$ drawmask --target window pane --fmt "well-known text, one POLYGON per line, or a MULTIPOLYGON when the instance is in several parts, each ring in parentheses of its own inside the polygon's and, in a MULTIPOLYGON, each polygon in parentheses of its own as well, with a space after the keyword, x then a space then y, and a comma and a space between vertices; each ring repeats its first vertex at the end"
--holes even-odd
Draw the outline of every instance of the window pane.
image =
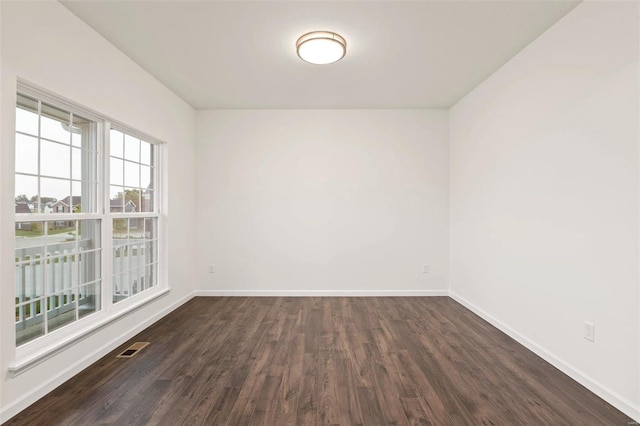
POLYGON ((123 160, 118 159, 114 158, 110 158, 110 183, 113 185, 124 185, 124 164, 123 160))
POLYGON ((41 159, 42 157, 40 173, 43 175, 55 177, 66 178, 70 178, 70 150, 69 146, 43 140, 41 143, 41 159))
POLYGON ((40 307, 42 302, 40 299, 44 296, 44 230, 46 226, 44 222, 17 222, 15 228, 15 261, 16 309, 16 338, 17 344, 22 344, 44 334, 44 325, 40 307))
POLYGON ((116 303, 127 298, 129 294, 128 288, 124 288, 124 283, 129 281, 124 278, 124 274, 114 274, 113 281, 113 293, 112 302, 116 303))
POLYGON ((140 168, 139 164, 130 162, 125 160, 125 175, 124 173, 125 180, 124 185, 130 187, 140 187, 140 168))
POLYGON ((43 260, 44 256, 44 222, 17 222, 15 228, 15 262, 16 302, 23 302, 43 296, 44 292, 43 260))
POLYGON ((147 142, 141 141, 141 155, 140 162, 147 165, 152 165, 152 161, 153 145, 147 142))
POLYGON ((112 186, 110 192, 110 212, 115 213, 119 213, 123 212, 124 206, 124 199, 122 195, 124 191, 124 187, 116 187, 112 186))
POLYGON ((78 148, 72 148, 71 151, 72 155, 71 162, 71 175, 72 179, 78 180, 82 180, 82 150, 78 148))
POLYGON ((113 264, 114 284, 113 297, 114 303, 138 293, 149 287, 152 280, 148 275, 147 266, 152 262, 153 254, 153 242, 147 241, 147 234, 154 234, 154 225, 146 223, 155 219, 137 218, 113 219, 113 243, 114 249, 113 264))
POLYGON ((61 110, 43 103, 41 109, 40 131, 41 137, 67 144, 71 143, 70 123, 71 117, 70 113, 61 110))
POLYGON ((154 196, 155 192, 150 190, 145 190, 142 195, 141 206, 140 211, 145 212, 153 212, 154 210, 154 196))
POLYGON ((79 316, 82 317, 98 311, 100 310, 101 293, 100 282, 99 282, 79 287, 79 316))
POLYGON ((69 263, 74 263, 78 261, 72 256, 75 251, 75 243, 67 241, 67 233, 73 232, 73 221, 58 221, 54 222, 47 222, 48 230, 49 234, 46 238, 47 246, 45 247, 46 257, 44 264, 45 287, 47 294, 53 294, 71 287, 71 273, 69 263))
POLYGON ((140 140, 134 137, 125 134, 124 143, 125 159, 136 162, 140 162, 140 140))
MULTIPOLYGON (((16 303, 23 302, 35 299, 43 294, 42 276, 38 273, 40 268, 40 257, 31 256, 31 259, 23 262, 16 262, 15 270, 16 298, 16 303)), ((27 256, 22 256, 19 258, 30 258, 27 256)))
POLYGON ((44 321, 42 315, 42 307, 44 303, 44 299, 37 299, 25 304, 19 305, 16 306, 16 343, 18 346, 44 335, 44 321))
POLYGON ((156 239, 158 238, 157 233, 157 218, 148 218, 144 219, 144 227, 145 239, 156 239))
POLYGON ((149 189, 151 186, 151 168, 147 166, 141 166, 140 169, 140 174, 141 178, 140 183, 140 187, 144 189, 149 189))
POLYGON ((156 267, 155 263, 150 265, 145 266, 145 282, 146 288, 150 288, 154 286, 155 284, 156 267))
POLYGON ((18 94, 17 100, 16 119, 16 131, 30 134, 36 136, 38 135, 38 102, 35 100, 18 94))
MULTIPOLYGON (((92 202, 90 194, 87 194, 87 198, 82 196, 83 192, 83 184, 79 182, 72 182, 71 186, 72 190, 72 196, 70 206, 70 211, 73 213, 91 212, 95 211, 94 205, 92 207, 92 202)), ((84 186, 88 186, 85 183, 84 186)))
POLYGON ((128 239, 128 219, 113 219, 113 239, 114 247, 119 245, 126 244, 126 240, 128 239))
POLYGON ((145 244, 145 254, 146 258, 145 260, 147 264, 151 264, 157 262, 157 250, 155 249, 156 245, 156 241, 146 241, 145 244))
POLYGON ((47 306, 48 332, 55 330, 76 320, 76 298, 74 292, 70 291, 57 293, 47 298, 47 306))
POLYGON ((124 136, 121 132, 112 129, 110 132, 110 155, 115 157, 124 158, 123 144, 124 136))
POLYGON ((141 218, 128 219, 129 223, 129 234, 128 236, 130 240, 143 240, 145 237, 145 219, 141 218))
POLYGON ((140 211, 140 190, 136 188, 137 189, 130 189, 128 187, 125 191, 125 202, 124 211, 129 213, 136 212, 140 211))
POLYGON ((19 134, 16 135, 15 164, 15 171, 19 173, 23 173, 38 174, 38 142, 37 138, 32 137, 19 134))
MULTIPOLYGON (((15 193, 16 201, 22 200, 23 202, 29 200, 35 196, 37 199, 38 189, 38 177, 27 176, 16 174, 15 179, 15 193)), ((25 211, 21 212, 25 214, 25 211)), ((30 213, 27 210, 26 213, 30 213)))
POLYGON ((58 202, 51 203, 52 213, 70 213, 69 204, 69 197, 71 189, 71 185, 69 180, 48 178, 40 178, 40 194, 41 198, 45 197, 48 199, 52 199, 58 201, 58 202))
POLYGON ((101 247, 100 224, 100 220, 85 220, 80 223, 77 242, 80 254, 79 259, 79 281, 81 285, 96 281, 101 279, 101 247))

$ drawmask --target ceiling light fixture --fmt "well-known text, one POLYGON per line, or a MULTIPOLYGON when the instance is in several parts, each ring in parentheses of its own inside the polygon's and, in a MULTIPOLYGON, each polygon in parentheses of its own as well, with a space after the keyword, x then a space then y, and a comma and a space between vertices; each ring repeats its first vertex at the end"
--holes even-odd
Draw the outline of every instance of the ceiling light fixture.
POLYGON ((346 53, 346 42, 344 38, 335 33, 327 31, 314 31, 303 35, 296 41, 296 48, 298 56, 303 60, 309 63, 322 65, 326 64, 330 64, 338 61, 344 57, 346 53))

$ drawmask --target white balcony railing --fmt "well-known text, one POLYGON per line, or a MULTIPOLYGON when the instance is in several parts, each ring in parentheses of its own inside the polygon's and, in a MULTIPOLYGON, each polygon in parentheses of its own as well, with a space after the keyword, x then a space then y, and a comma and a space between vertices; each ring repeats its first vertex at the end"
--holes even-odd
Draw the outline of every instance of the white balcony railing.
MULTIPOLYGON (((101 280, 100 249, 95 249, 91 238, 78 241, 64 242, 46 245, 46 255, 44 246, 17 248, 15 252, 15 281, 16 285, 15 318, 17 341, 19 345, 100 309, 100 284, 101 280)), ((114 239, 112 259, 113 265, 113 303, 116 303, 155 285, 155 242, 151 240, 114 239)))
POLYGON ((87 283, 95 283, 98 278, 96 252, 91 250, 91 239, 46 245, 46 255, 43 246, 20 248, 15 250, 16 316, 15 314, 17 343, 21 344, 44 333, 45 314, 47 317, 48 331, 77 320, 82 314, 95 311, 98 303, 95 291, 89 291, 89 286, 79 287, 87 283))
POLYGON ((141 240, 115 239, 113 253, 113 302, 115 303, 140 292, 152 286, 153 284, 153 251, 154 243, 149 240, 141 240))

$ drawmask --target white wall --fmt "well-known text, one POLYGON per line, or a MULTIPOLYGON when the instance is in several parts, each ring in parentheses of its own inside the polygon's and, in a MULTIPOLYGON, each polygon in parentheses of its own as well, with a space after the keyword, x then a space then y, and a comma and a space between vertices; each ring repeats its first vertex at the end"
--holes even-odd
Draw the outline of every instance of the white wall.
POLYGON ((446 111, 204 111, 197 114, 197 136, 192 109, 57 3, 0 2, 0 372, 1 421, 93 361, 103 347, 122 340, 147 320, 167 311, 190 295, 194 282, 203 293, 327 294, 331 293, 424 294, 447 291, 451 266, 451 291, 455 296, 637 419, 640 396, 640 332, 638 274, 639 197, 638 170, 638 12, 636 3, 583 3, 453 108, 449 122, 446 111), (14 379, 6 374, 14 351, 13 312, 13 136, 16 80, 18 76, 168 142, 169 185, 165 208, 171 294, 138 311, 14 379), (596 323, 596 341, 592 344, 581 338, 584 319, 596 323), (428 275, 420 271, 426 262, 432 268, 428 275), (215 264, 216 274, 207 274, 208 264, 215 264))
POLYGON ((640 319, 638 267, 639 203, 638 10, 638 2, 583 2, 450 110, 450 176, 451 290, 455 297, 482 314, 636 419, 640 418, 640 319), (595 323, 595 343, 583 339, 583 321, 595 323))
POLYGON ((0 344, 0 401, 4 420, 97 358, 96 354, 121 341, 147 321, 169 310, 192 294, 194 278, 192 266, 194 230, 194 151, 195 113, 190 107, 73 15, 58 2, 0 2, 1 18, 1 68, 0 177, 0 272, 1 333, 0 344), (6 371, 14 356, 13 305, 13 184, 13 153, 16 81, 19 77, 167 142, 168 154, 165 158, 169 178, 164 213, 168 229, 164 242, 168 247, 170 294, 103 329, 98 333, 13 379, 6 371))
POLYGON ((217 110, 197 112, 197 201, 196 212, 197 281, 199 289, 214 294, 344 294, 427 294, 433 291, 446 291, 448 278, 448 155, 447 148, 448 116, 446 111, 392 110, 264 110, 242 111, 217 110), (422 264, 430 264, 431 273, 422 274, 422 264), (215 264, 215 274, 208 274, 208 264, 215 264))

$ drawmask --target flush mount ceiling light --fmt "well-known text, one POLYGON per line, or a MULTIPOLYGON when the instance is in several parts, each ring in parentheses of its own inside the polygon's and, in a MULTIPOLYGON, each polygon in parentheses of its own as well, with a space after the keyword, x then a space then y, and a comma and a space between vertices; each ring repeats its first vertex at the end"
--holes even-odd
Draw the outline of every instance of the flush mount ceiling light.
POLYGON ((327 31, 314 31, 303 35, 296 41, 296 48, 298 56, 303 60, 309 63, 322 65, 337 62, 345 56, 346 52, 346 42, 344 38, 335 33, 327 31))

